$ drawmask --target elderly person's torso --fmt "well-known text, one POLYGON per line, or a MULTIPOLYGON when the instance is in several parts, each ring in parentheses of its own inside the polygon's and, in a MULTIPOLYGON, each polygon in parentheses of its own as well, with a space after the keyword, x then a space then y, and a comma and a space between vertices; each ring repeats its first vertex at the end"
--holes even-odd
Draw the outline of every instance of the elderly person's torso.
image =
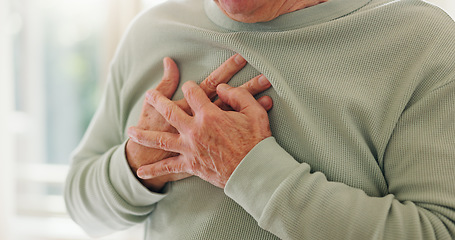
MULTIPOLYGON (((112 200, 111 206, 129 206, 117 214, 126 222, 137 220, 127 214, 141 212, 148 217, 145 225, 146 239, 369 239, 377 237, 416 238, 427 236, 425 231, 412 231, 419 220, 414 203, 402 208, 399 202, 415 201, 428 203, 426 209, 436 209, 435 205, 444 204, 445 208, 437 208, 438 214, 449 217, 455 208, 453 186, 455 176, 447 173, 445 158, 453 155, 454 138, 450 131, 434 130, 432 126, 418 124, 429 116, 442 114, 452 108, 455 88, 449 77, 455 75, 453 64, 455 60, 455 48, 449 47, 455 37, 455 31, 446 31, 455 25, 437 9, 421 1, 351 0, 307 1, 315 5, 295 12, 291 4, 284 8, 277 8, 275 4, 286 5, 288 1, 208 0, 171 1, 142 14, 131 27, 113 63, 111 97, 119 103, 115 117, 119 121, 105 129, 121 128, 121 132, 111 140, 120 144, 127 139, 127 127, 135 125, 140 113, 145 91, 156 86, 162 76, 161 58, 169 56, 178 63, 181 73, 181 82, 202 80, 232 54, 239 53, 250 63, 231 80, 230 85, 237 86, 262 72, 274 86, 264 93, 273 99, 274 105, 269 115, 273 137, 258 144, 239 165, 223 191, 196 177, 169 183, 166 194, 146 193, 140 201, 127 197, 133 192, 145 192, 132 176, 122 176, 127 166, 120 154, 114 154, 109 167, 113 188, 127 201, 119 203, 112 200), (400 222, 404 216, 409 225, 391 228, 390 222, 400 222), (293 10, 276 18, 277 9, 293 10), (442 149, 434 146, 443 142, 451 147, 442 149)), ((438 227, 433 234, 447 237, 442 222, 433 221, 438 227)), ((179 90, 173 99, 183 98, 179 90)), ((94 138, 86 144, 98 144, 94 138)), ((107 217, 100 209, 98 216, 107 217)), ((453 226, 449 219, 445 224, 453 226)))

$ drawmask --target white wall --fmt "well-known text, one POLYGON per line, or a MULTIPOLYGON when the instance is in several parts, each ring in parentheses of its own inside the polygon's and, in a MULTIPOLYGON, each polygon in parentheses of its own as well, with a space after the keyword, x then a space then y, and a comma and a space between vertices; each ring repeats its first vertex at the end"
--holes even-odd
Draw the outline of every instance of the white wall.
MULTIPOLYGON (((13 223, 15 218, 16 200, 21 200, 16 198, 15 183, 16 164, 15 147, 14 142, 17 128, 14 127, 23 116, 14 112, 13 80, 12 51, 12 36, 16 28, 20 26, 21 20, 9 12, 10 4, 17 0, 0 0, 0 240, 8 240, 15 239, 11 230, 15 229, 13 223)), ((109 38, 105 45, 108 48, 103 51, 106 55, 104 59, 107 64, 125 27, 140 8, 140 2, 148 6, 164 1, 162 0, 108 0, 106 7, 110 9, 109 19, 106 28, 109 38)), ((27 70, 29 82, 35 86, 29 86, 25 92, 33 97, 26 103, 32 118, 41 121, 44 104, 40 95, 44 91, 40 89, 42 82, 39 77, 42 70, 37 57, 42 50, 30 46, 37 45, 39 37, 29 39, 25 42, 30 58, 28 59, 27 70)), ((36 129, 30 134, 33 141, 27 145, 33 148, 26 149, 27 156, 32 155, 41 158, 44 150, 42 138, 36 137, 43 135, 42 130, 36 129)), ((33 10, 33 6, 29 6, 26 10, 26 18, 21 21, 32 24, 28 29, 29 35, 38 36, 33 30, 37 28, 33 24, 38 18, 33 16, 38 12, 33 10)), ((443 8, 455 19, 455 0, 427 0, 443 8)), ((123 233, 117 237, 110 237, 105 239, 120 239, 125 240, 129 237, 139 239, 141 234, 140 230, 134 229, 132 231, 123 233), (137 238, 134 234, 140 234, 137 238)), ((42 226, 46 219, 37 218, 34 222, 30 222, 31 226, 42 226)), ((67 236, 53 239, 84 239, 78 235, 72 235, 66 232, 67 236)), ((58 223, 65 223, 66 219, 58 219, 58 223)), ((62 229, 53 228, 59 234, 62 229)), ((32 5, 35 1, 27 1, 32 5)), ((16 228, 24 228, 23 224, 16 228)))
POLYGON ((428 2, 432 3, 440 7, 446 11, 454 20, 455 18, 455 1, 453 0, 428 0, 428 2))
POLYGON ((11 33, 11 27, 8 0, 0 0, 0 84, 0 168, 0 239, 10 239, 11 220, 13 216, 14 189, 12 169, 13 161, 13 153, 12 134, 10 130, 10 119, 13 109, 13 88, 11 78, 12 80, 11 51, 11 42, 9 37, 3 37, 11 33))

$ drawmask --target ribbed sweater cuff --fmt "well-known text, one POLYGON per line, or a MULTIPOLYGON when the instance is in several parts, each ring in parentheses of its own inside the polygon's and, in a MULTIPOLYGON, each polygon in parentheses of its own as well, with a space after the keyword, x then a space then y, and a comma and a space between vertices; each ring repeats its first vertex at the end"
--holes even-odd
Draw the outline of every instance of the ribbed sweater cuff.
POLYGON ((142 207, 151 205, 159 201, 167 195, 165 194, 155 193, 150 191, 144 186, 139 181, 131 170, 128 163, 125 154, 126 141, 113 153, 110 163, 110 167, 109 172, 110 176, 110 180, 114 188, 117 192, 126 202, 132 206, 138 207, 142 207))
POLYGON ((225 186, 225 193, 240 205, 251 215, 258 221, 262 214, 264 209, 275 191, 288 175, 299 166, 299 163, 280 146, 273 136, 262 141, 252 149, 242 161, 233 173, 225 186))

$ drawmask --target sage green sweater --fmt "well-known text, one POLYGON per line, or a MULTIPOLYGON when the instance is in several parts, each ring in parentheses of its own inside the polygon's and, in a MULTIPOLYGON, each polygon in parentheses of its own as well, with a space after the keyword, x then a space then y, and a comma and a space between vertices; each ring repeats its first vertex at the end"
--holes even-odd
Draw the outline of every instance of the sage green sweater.
MULTIPOLYGON (((322 239, 455 239, 455 24, 446 14, 436 7, 419 0, 334 0, 282 16, 270 22, 253 24, 240 23, 227 18, 211 0, 170 0, 143 13, 131 25, 116 54, 104 98, 83 140, 74 154, 65 194, 68 210, 74 220, 93 236, 103 235, 145 222, 145 239, 322 239), (273 137, 260 142, 242 161, 223 190, 195 177, 168 184, 164 194, 150 192, 139 183, 130 169, 125 158, 126 128, 137 124, 145 91, 155 87, 163 75, 162 59, 168 55, 178 63, 181 73, 181 83, 190 80, 201 81, 234 53, 240 53, 249 63, 229 84, 237 86, 262 72, 274 86, 264 93, 272 97, 274 106, 269 115, 273 137)), ((179 90, 173 98, 180 99, 183 94, 179 90)))

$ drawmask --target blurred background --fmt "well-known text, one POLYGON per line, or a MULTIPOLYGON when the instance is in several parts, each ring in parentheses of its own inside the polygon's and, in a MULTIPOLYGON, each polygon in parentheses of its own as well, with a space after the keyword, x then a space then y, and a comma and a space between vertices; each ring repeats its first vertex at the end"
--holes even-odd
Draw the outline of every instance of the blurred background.
MULTIPOLYGON (((78 226, 71 221, 66 212, 62 194, 65 177, 68 170, 69 156, 80 140, 97 106, 106 79, 108 66, 117 45, 125 29, 136 14, 166 0, 0 0, 0 240, 76 240, 89 239, 78 226)), ((122 240, 143 239, 142 226, 138 226, 129 230, 98 239, 122 240)), ((450 16, 455 17, 455 0, 432 0, 431 2, 443 8, 450 16)))

